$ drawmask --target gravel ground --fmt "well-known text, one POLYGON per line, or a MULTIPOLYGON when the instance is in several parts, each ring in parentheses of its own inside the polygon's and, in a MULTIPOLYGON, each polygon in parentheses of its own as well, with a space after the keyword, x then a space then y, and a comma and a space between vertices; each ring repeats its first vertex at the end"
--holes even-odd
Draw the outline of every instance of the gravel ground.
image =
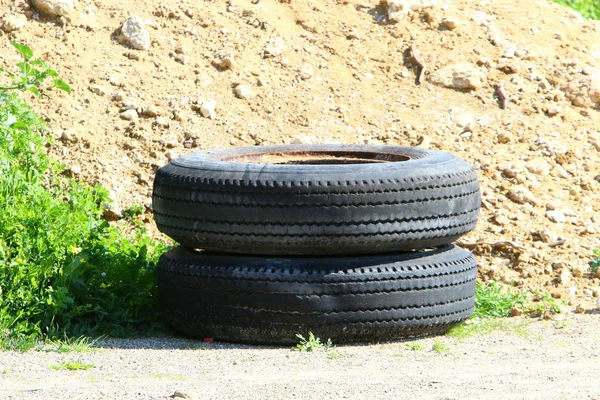
POLYGON ((405 342, 337 347, 327 352, 303 352, 282 348, 210 343, 171 337, 128 340, 106 340, 91 352, 62 353, 31 351, 26 353, 0 352, 0 399, 158 399, 181 398, 204 399, 309 399, 316 398, 339 399, 412 399, 417 398, 440 399, 600 399, 600 312, 586 315, 565 314, 552 321, 533 321, 529 319, 503 320, 503 327, 490 334, 459 338, 446 336, 405 342), (90 370, 56 370, 51 367, 70 360, 94 365, 90 370))

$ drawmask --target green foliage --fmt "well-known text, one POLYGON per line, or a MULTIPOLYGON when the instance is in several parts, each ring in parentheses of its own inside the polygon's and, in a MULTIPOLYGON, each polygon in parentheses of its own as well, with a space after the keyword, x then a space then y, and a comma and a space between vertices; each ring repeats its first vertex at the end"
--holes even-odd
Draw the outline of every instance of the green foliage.
POLYGON ((584 17, 598 20, 600 17, 600 2, 597 0, 553 0, 558 4, 572 8, 576 10, 581 13, 584 17))
POLYGON ((595 259, 590 262, 589 265, 592 272, 596 273, 600 268, 600 249, 596 249, 592 251, 595 259))
POLYGON ((0 87, 0 91, 5 92, 10 90, 29 91, 39 97, 39 88, 44 81, 48 78, 52 79, 53 86, 70 94, 71 89, 69 85, 58 77, 58 73, 52 69, 42 60, 33 58, 33 52, 30 47, 13 41, 11 44, 23 57, 23 61, 17 64, 18 72, 8 74, 12 81, 11 85, 7 87, 0 87))
POLYGON ((321 342, 320 338, 314 336, 313 332, 309 332, 308 340, 302 334, 296 334, 296 336, 299 340, 299 342, 293 349, 301 351, 305 351, 309 352, 316 351, 327 351, 332 349, 333 345, 331 339, 328 339, 326 343, 321 342))
MULTIPOLYGON (((147 331, 157 324, 155 267, 159 255, 166 250, 164 245, 150 239, 142 228, 136 227, 133 234, 127 237, 118 228, 102 220, 102 205, 108 198, 106 189, 61 177, 62 167, 45 153, 45 139, 39 134, 44 127, 43 121, 13 93, 0 90, 0 316, 0 348, 8 347, 26 350, 36 345, 39 341, 82 336, 125 336, 147 331)), ((28 62, 33 62, 30 48, 15 46, 28 62)), ((27 85, 34 83, 18 84, 17 90, 28 90, 27 85)), ((43 76, 30 71, 38 79, 43 76)))
POLYGON ((444 353, 448 352, 448 350, 447 346, 443 343, 439 341, 434 341, 433 345, 432 346, 432 351, 438 353, 444 353))
POLYGON ((424 346, 422 344, 415 342, 411 343, 407 343, 406 346, 409 350, 414 351, 419 351, 424 350, 424 346))
POLYGON ((515 293, 511 293, 508 289, 497 282, 492 281, 484 284, 478 282, 476 289, 475 311, 472 317, 506 317, 510 315, 512 309, 520 307, 525 303, 526 298, 525 294, 521 292, 515 293))
POLYGON ((82 370, 88 370, 95 367, 94 364, 90 364, 82 362, 81 360, 76 360, 78 361, 63 361, 59 364, 57 365, 51 365, 50 368, 54 370, 67 370, 71 371, 82 370))

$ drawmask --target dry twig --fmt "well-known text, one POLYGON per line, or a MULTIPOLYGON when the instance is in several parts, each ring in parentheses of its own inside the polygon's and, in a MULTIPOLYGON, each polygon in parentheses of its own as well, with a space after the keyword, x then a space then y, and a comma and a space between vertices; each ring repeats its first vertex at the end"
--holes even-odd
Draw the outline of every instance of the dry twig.
POLYGON ((459 242, 457 243, 459 246, 471 249, 476 247, 485 245, 493 248, 508 247, 512 247, 518 250, 525 251, 528 249, 512 241, 508 241, 504 240, 505 241, 487 242, 483 241, 471 243, 465 242, 459 242))
POLYGON ((419 84, 423 81, 426 70, 426 67, 422 61, 420 60, 419 53, 414 47, 415 46, 411 46, 410 48, 409 46, 409 56, 412 60, 419 68, 419 73, 416 80, 417 84, 419 84))

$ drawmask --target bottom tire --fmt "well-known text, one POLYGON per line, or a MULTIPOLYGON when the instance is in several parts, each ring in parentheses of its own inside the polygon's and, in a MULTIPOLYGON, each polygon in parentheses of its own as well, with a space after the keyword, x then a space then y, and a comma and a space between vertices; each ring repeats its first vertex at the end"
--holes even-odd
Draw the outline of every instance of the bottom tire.
POLYGON ((307 335, 309 331, 324 340, 331 338, 334 343, 387 341, 395 339, 443 333, 456 323, 468 318, 473 312, 475 296, 476 264, 474 255, 454 245, 446 246, 431 250, 361 257, 273 258, 202 253, 178 247, 163 255, 158 264, 159 299, 164 320, 178 331, 196 337, 210 337, 218 340, 260 344, 291 344, 299 342, 296 333, 307 335))

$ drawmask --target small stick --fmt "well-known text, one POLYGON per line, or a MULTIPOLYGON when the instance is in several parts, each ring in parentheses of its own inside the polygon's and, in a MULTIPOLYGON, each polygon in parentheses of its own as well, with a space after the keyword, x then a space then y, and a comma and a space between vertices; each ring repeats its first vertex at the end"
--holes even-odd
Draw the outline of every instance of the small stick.
POLYGON ((555 242, 549 243, 546 245, 549 247, 556 247, 561 246, 566 243, 566 239, 562 239, 555 242))
POLYGON ((500 101, 500 105, 501 109, 506 109, 508 105, 509 101, 508 95, 507 94, 503 85, 503 83, 498 83, 495 88, 495 92, 497 96, 500 101))
POLYGON ((417 84, 419 84, 423 81, 425 72, 426 72, 426 67, 420 59, 419 57, 419 53, 413 46, 409 46, 409 56, 419 68, 420 70, 418 76, 416 80, 417 84))
POLYGON ((510 241, 485 242, 483 241, 481 242, 468 243, 466 242, 459 242, 458 244, 463 247, 470 248, 474 248, 483 245, 487 245, 493 247, 491 248, 509 246, 522 251, 526 251, 528 249, 514 242, 510 241))

